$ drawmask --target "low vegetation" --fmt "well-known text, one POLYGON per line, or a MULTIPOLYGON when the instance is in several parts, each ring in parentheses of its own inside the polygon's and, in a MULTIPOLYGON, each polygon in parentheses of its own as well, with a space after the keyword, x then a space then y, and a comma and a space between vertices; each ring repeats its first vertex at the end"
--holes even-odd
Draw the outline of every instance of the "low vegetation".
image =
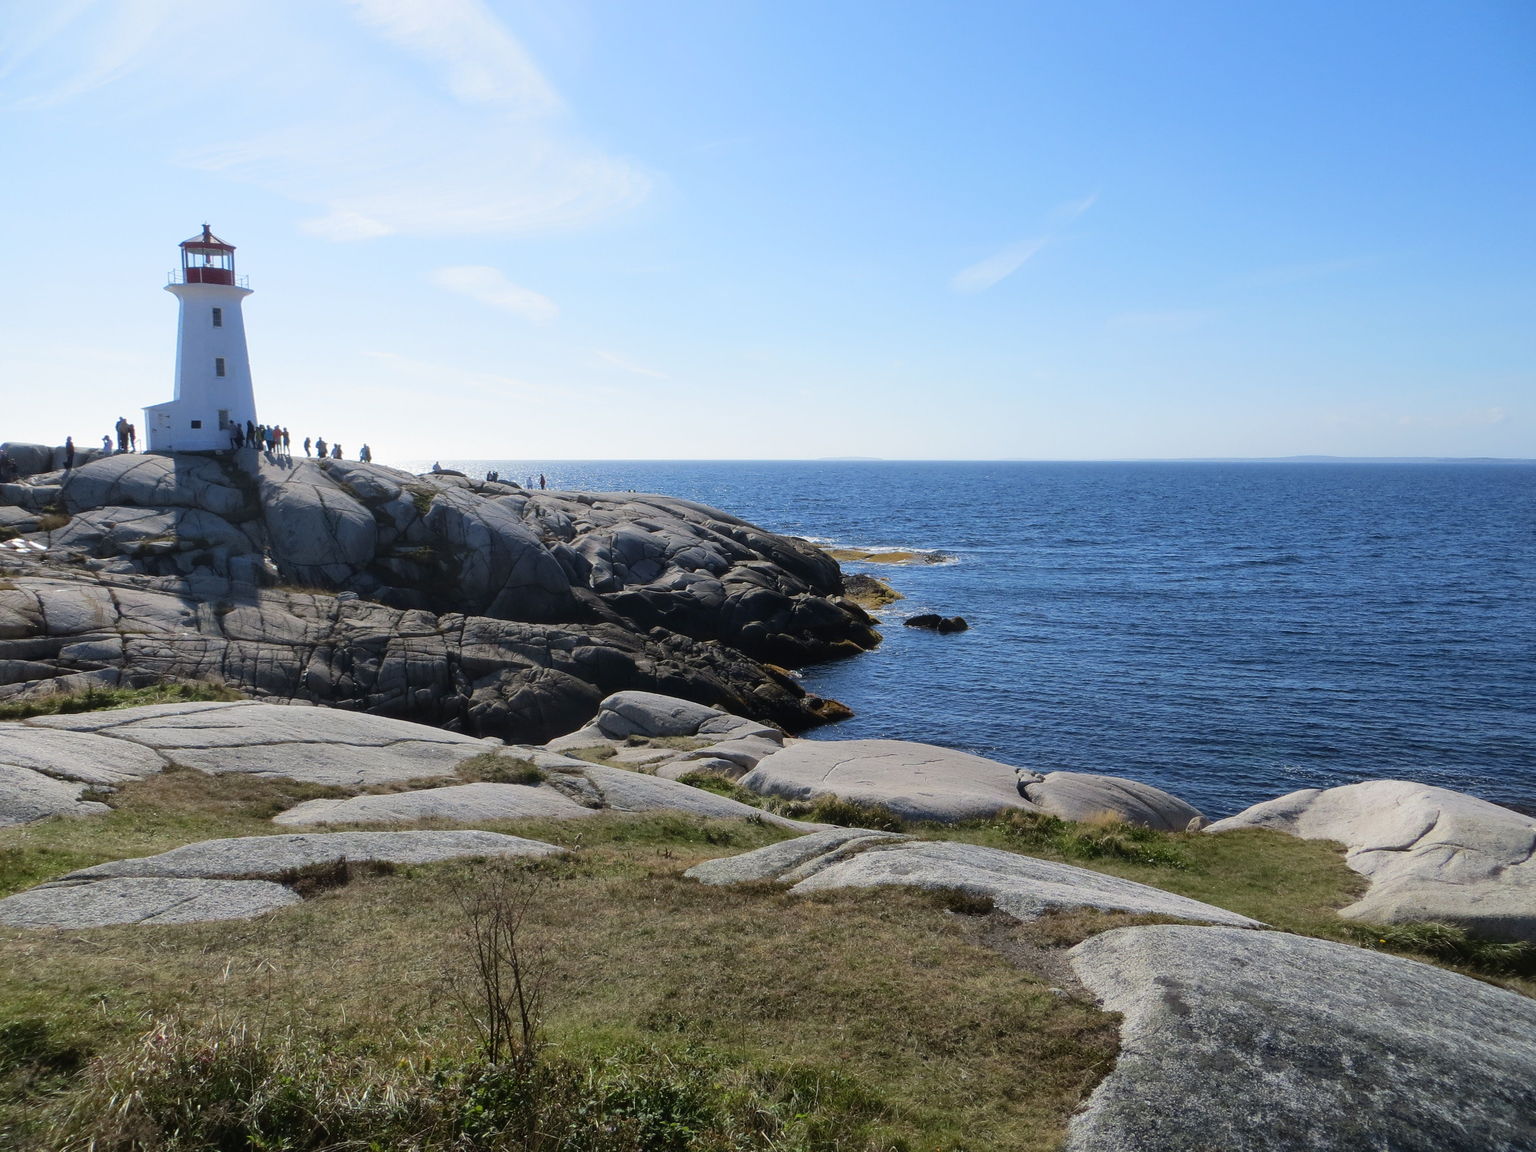
MULTIPOLYGON (((566 855, 512 867, 480 861, 380 869, 331 866, 284 878, 309 898, 303 904, 250 921, 47 933, 0 929, 0 1148, 144 1152, 214 1149, 534 1150, 541 1152, 1019 1152, 1059 1148, 1067 1120, 1115 1061, 1118 1024, 1074 986, 1064 950, 1096 932, 1157 919, 1077 909, 1019 925, 973 894, 879 889, 792 896, 777 885, 703 886, 681 876, 692 863, 773 843, 786 833, 758 822, 605 813, 577 821, 528 821, 487 827, 562 844, 566 855), (492 979, 474 942, 489 923, 503 962, 492 979)), ((943 836, 1081 864, 1220 904, 1275 925, 1501 975, 1509 986, 1532 992, 1529 950, 1472 943, 1452 930, 1355 926, 1333 914, 1362 888, 1332 845, 1255 830, 1211 836, 1011 816, 950 828, 905 826, 889 812, 824 802, 813 817, 943 836)), ((109 815, 0 829, 0 892, 107 859, 147 854, 202 838, 284 832, 269 819, 282 808, 336 789, 179 769, 107 793, 109 815)), ((469 779, 511 778, 535 766, 519 757, 492 753, 465 762, 469 779)), ((738 787, 722 776, 697 774, 688 781, 728 794, 738 787)))
POLYGON ((245 699, 242 694, 226 686, 209 682, 173 682, 136 688, 92 687, 79 692, 59 693, 0 703, 0 720, 11 721, 43 715, 67 714, 159 704, 205 701, 235 701, 245 699))

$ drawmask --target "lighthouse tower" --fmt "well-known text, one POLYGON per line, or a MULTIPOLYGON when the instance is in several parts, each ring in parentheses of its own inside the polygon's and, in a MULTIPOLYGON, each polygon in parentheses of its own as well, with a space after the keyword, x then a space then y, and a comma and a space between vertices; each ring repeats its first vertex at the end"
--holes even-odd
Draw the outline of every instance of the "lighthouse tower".
POLYGON ((213 235, 205 223, 201 234, 181 243, 181 269, 172 273, 166 289, 180 300, 174 400, 144 408, 148 450, 155 451, 205 451, 230 449, 233 430, 257 419, 241 306, 250 291, 234 273, 234 247, 213 235))

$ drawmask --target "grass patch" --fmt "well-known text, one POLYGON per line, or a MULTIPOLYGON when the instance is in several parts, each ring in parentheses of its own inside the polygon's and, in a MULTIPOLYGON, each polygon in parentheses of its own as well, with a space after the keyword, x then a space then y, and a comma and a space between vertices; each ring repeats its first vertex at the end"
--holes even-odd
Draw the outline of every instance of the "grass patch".
POLYGON ((200 839, 281 833, 287 830, 270 823, 275 814, 304 800, 349 795, 347 791, 326 786, 232 774, 210 775, 182 767, 125 784, 117 792, 96 795, 114 809, 108 815, 80 818, 58 817, 22 826, 0 828, 0 895, 9 894, 67 872, 111 860, 155 854, 200 839))
POLYGON ((1189 868, 1191 859, 1170 834, 1149 828, 1114 820, 1081 822, 1069 821, 1047 814, 1015 810, 1003 811, 991 824, 1012 849, 1032 855, 1045 848, 1064 859, 1079 861, 1114 859, 1163 868, 1189 868))
MULTIPOLYGON (((694 861, 778 840, 777 829, 659 814, 546 823, 577 851, 533 866, 544 880, 526 926, 549 959, 540 1128, 558 1136, 547 1149, 709 1149, 848 1152, 984 1149, 1039 1152, 1059 1146, 1067 1118, 1114 1061, 1115 1019, 1019 968, 977 939, 973 927, 990 916, 948 914, 932 894, 887 889, 793 897, 771 885, 711 888, 679 876, 694 861)), ((414 866, 403 876, 363 877, 268 918, 215 924, 39 933, 0 929, 0 1019, 25 1018, 46 1002, 63 1022, 91 1021, 76 1071, 57 1073, 53 1092, 17 1095, 7 1131, 18 1150, 66 1148, 88 1133, 111 1138, 97 1148, 523 1148, 500 1134, 521 1124, 528 1084, 466 1060, 473 1043, 442 988, 455 949, 455 887, 480 864, 414 866), (133 1113, 138 1146, 113 1135, 111 1100, 133 1113), (212 1122, 235 1124, 219 1144, 212 1122)), ((542 827, 526 821, 516 831, 545 838, 542 827)))
POLYGON ((54 512, 48 512, 38 517, 35 531, 52 532, 62 528, 67 525, 71 517, 65 514, 54 512))
POLYGON ((536 785, 548 779, 548 774, 527 758, 508 756, 493 752, 476 755, 460 762, 455 769, 456 776, 463 782, 479 782, 536 785))
POLYGON ((613 766, 617 751, 615 746, 608 744, 594 744, 572 749, 563 749, 561 754, 569 757, 604 766, 613 766))
POLYGON ((756 802, 763 807, 787 818, 842 826, 894 832, 908 831, 909 824, 885 805, 859 803, 828 794, 804 801, 758 796, 756 802))
POLYGON ((1346 922, 1343 929, 1349 942, 1368 948, 1433 959, 1449 965, 1496 977, 1514 977, 1529 981, 1536 978, 1536 945, 1526 942, 1496 941, 1470 937, 1462 927, 1434 921, 1424 921, 1387 925, 1380 925, 1346 922))
POLYGON ((718 742, 716 739, 693 736, 645 736, 637 734, 632 734, 624 738, 623 743, 629 747, 648 747, 684 751, 692 751, 709 747, 718 742))
POLYGON ((246 699, 242 694, 222 684, 183 681, 133 688, 89 688, 81 692, 59 693, 0 704, 0 720, 13 721, 42 715, 69 714, 158 704, 209 701, 236 701, 246 699))

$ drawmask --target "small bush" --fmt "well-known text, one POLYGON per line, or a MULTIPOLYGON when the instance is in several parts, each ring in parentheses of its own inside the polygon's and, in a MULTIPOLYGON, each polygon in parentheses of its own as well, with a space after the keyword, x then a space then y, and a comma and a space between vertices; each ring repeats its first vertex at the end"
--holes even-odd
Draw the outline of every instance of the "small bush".
POLYGON ((40 516, 37 521, 37 530, 44 532, 53 532, 67 525, 70 519, 68 515, 50 512, 40 516))
POLYGON ((1433 921, 1422 921, 1388 925, 1352 924, 1346 925, 1346 932, 1355 942, 1366 948, 1419 955, 1496 976, 1536 977, 1536 945, 1524 942, 1495 941, 1471 937, 1463 927, 1433 921))
POLYGON ((999 815, 992 824, 1014 848, 1050 850, 1072 859, 1118 859, 1141 864, 1178 869, 1189 868, 1189 859, 1167 833, 1124 822, 1078 823, 1045 814, 1011 810, 999 815))

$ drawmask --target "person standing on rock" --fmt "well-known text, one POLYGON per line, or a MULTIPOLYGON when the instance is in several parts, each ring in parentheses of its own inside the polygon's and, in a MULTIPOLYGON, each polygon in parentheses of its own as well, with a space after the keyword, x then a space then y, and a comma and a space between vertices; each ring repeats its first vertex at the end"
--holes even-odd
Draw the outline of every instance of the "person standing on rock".
POLYGON ((113 453, 112 441, 110 436, 104 435, 102 438, 102 450, 103 456, 111 456, 113 453))
POLYGON ((136 427, 131 421, 127 427, 129 447, 130 451, 137 451, 136 438, 136 427))
POLYGON ((335 460, 343 460, 343 450, 341 445, 338 443, 332 447, 331 458, 335 460))
POLYGON ((327 455, 327 444, 322 437, 317 437, 315 443, 316 457, 324 459, 327 455))
POLYGON ((291 440, 289 431, 285 425, 280 430, 280 435, 282 447, 284 455, 291 458, 291 440))
POLYGON ((67 436, 64 448, 64 462, 63 466, 64 470, 71 470, 73 466, 75 455, 75 446, 71 436, 67 436))
POLYGON ((311 456, 311 452, 312 442, 311 438, 307 437, 304 440, 302 445, 307 457, 311 456))
POLYGON ((547 486, 545 475, 541 473, 539 476, 539 487, 541 491, 546 490, 547 486))
POLYGON ((364 463, 371 463, 372 459, 371 450, 368 444, 364 443, 360 449, 359 460, 364 463))
POLYGON ((117 452, 122 453, 127 452, 129 447, 128 424, 125 417, 120 416, 114 426, 117 440, 117 452))

